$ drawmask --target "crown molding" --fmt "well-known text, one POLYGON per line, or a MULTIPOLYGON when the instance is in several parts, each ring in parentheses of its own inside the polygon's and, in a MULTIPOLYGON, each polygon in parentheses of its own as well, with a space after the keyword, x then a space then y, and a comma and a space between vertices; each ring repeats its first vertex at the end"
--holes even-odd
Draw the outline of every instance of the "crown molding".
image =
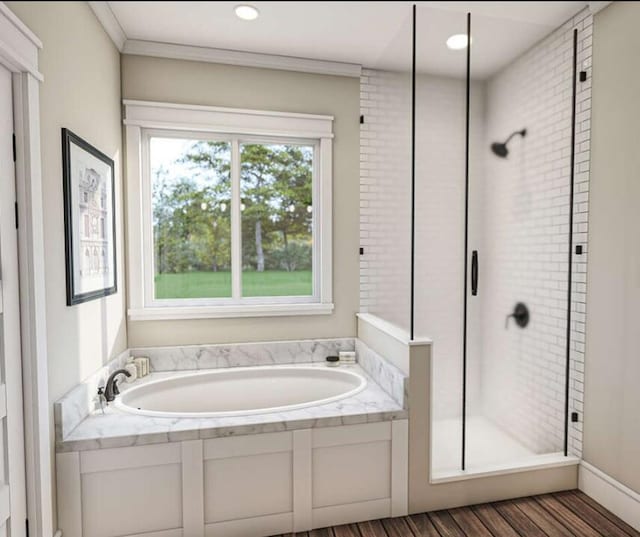
POLYGON ((88 3, 106 32, 122 54, 135 55, 240 66, 283 70, 336 76, 359 77, 361 73, 361 66, 357 64, 258 53, 149 41, 128 39, 124 31, 109 5, 108 1, 92 1, 88 3))
POLYGON ((124 31, 109 5, 108 1, 90 1, 88 3, 106 32, 122 54, 135 55, 240 66, 283 70, 336 76, 359 77, 361 73, 361 66, 357 64, 302 58, 280 55, 265 54, 196 46, 192 46, 142 40, 128 39, 124 31))
POLYGON ((99 21, 119 51, 122 52, 127 38, 119 22, 106 1, 89 1, 88 3, 99 21))
POLYGON ((204 47, 190 46, 156 42, 127 39, 124 46, 123 54, 138 55, 165 58, 241 66, 273 69, 338 76, 359 77, 361 73, 361 66, 356 64, 318 60, 278 55, 263 54, 204 47))
POLYGON ((597 13, 605 8, 610 4, 613 2, 611 1, 591 1, 589 2, 588 2, 591 13, 595 15, 597 13))

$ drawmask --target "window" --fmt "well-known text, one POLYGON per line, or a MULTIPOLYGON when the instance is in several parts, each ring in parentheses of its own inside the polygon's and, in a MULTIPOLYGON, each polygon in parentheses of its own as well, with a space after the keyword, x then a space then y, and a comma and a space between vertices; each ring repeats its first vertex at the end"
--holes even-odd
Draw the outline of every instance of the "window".
POLYGON ((331 313, 331 118, 315 116, 125 101, 128 154, 128 181, 137 174, 140 178, 129 185, 130 244, 130 317, 135 318, 181 318, 331 313))
POLYGON ((231 270, 231 142, 180 137, 164 137, 149 135, 152 194, 154 271, 153 280, 153 296, 156 301, 171 299, 211 299, 232 297, 231 270))
POLYGON ((240 177, 242 244, 242 282, 243 296, 313 296, 313 202, 312 187, 314 146, 282 142, 260 143, 241 143, 240 150, 241 173, 240 177))

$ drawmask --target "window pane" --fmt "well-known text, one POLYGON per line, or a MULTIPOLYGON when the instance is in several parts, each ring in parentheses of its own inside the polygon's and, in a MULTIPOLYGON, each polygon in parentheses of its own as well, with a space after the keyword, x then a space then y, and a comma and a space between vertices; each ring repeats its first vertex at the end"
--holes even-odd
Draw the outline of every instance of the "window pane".
POLYGON ((312 222, 313 216, 312 193, 313 147, 293 144, 269 144, 247 143, 241 145, 242 273, 243 296, 309 296, 313 294, 312 259, 312 222))
POLYGON ((155 274, 154 295, 156 299, 231 297, 231 183, 230 179, 231 143, 167 138, 152 138, 150 142, 150 155, 152 190, 155 274))

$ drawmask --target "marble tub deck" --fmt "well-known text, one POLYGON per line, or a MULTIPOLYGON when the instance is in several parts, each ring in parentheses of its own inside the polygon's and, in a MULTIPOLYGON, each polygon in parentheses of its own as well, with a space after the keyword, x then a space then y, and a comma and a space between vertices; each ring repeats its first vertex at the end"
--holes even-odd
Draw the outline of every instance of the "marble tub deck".
MULTIPOLYGON (((408 418, 408 411, 375 382, 359 365, 341 365, 340 368, 351 369, 367 379, 367 387, 355 395, 331 403, 283 412, 256 414, 245 416, 210 418, 162 418, 136 415, 110 407, 106 408, 104 414, 99 410, 92 413, 78 424, 70 433, 56 441, 57 452, 65 452, 135 446, 169 442, 285 431, 299 429, 368 423, 408 418)), ((154 373, 131 385, 122 384, 123 392, 128 387, 163 378, 175 376, 175 372, 154 373)), ((323 364, 314 364, 314 367, 328 367, 323 364)))

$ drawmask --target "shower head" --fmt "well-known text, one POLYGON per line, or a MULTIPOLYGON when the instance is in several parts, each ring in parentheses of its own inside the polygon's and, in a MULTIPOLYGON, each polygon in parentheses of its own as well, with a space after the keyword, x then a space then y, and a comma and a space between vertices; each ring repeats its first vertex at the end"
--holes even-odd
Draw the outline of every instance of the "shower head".
POLYGON ((502 158, 506 158, 508 154, 508 150, 507 145, 512 138, 516 135, 521 135, 519 136, 526 137, 526 129, 521 129, 523 130, 513 132, 506 140, 504 143, 495 142, 491 144, 491 149, 493 153, 497 156, 502 158))
POLYGON ((495 155, 500 156, 498 157, 505 158, 508 154, 508 150, 506 144, 507 143, 501 143, 495 142, 491 144, 491 149, 495 155))

